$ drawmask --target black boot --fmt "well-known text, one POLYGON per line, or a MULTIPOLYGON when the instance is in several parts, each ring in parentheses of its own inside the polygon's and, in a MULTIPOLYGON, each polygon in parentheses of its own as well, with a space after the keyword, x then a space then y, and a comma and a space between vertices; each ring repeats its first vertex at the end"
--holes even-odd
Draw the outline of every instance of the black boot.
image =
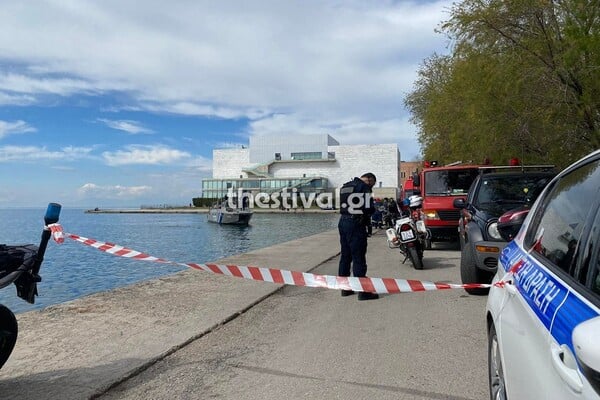
POLYGON ((360 292, 358 295, 358 300, 369 300, 378 299, 379 297, 380 296, 376 293, 366 292, 360 292))

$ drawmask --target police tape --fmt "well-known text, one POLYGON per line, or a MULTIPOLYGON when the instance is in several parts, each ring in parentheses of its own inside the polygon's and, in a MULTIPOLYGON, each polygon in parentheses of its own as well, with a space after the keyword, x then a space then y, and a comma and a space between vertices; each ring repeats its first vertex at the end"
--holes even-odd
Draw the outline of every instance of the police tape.
POLYGON ((77 242, 115 256, 143 261, 148 261, 182 266, 196 270, 257 281, 308 287, 316 287, 340 290, 351 290, 357 292, 368 292, 384 294, 389 294, 456 289, 484 289, 493 286, 489 284, 458 284, 388 278, 358 277, 349 277, 315 274, 298 271, 267 268, 254 266, 222 265, 210 263, 180 263, 156 257, 112 243, 99 241, 81 236, 64 232, 60 224, 52 224, 48 226, 56 243, 63 243, 65 236, 77 242))

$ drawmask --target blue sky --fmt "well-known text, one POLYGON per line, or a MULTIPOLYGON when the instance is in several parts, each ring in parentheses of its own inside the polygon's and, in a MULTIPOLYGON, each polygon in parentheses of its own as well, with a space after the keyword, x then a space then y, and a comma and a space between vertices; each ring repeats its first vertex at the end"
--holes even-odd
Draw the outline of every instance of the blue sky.
POLYGON ((451 1, 256 1, 250 2, 180 1, 169 4, 162 1, 58 1, 3 2, 0 13, 0 207, 44 207, 50 201, 73 207, 138 207, 142 205, 186 205, 200 193, 201 179, 212 175, 212 149, 247 145, 249 135, 309 133, 329 133, 342 144, 397 143, 403 160, 415 160, 420 152, 414 128, 402 100, 412 87, 420 63, 433 53, 448 53, 447 39, 433 30, 447 17, 451 1))

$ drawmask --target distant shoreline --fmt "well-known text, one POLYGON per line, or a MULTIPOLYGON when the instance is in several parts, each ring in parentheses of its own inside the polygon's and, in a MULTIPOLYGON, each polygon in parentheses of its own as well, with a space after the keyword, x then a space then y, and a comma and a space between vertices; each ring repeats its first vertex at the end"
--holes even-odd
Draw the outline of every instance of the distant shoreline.
MULTIPOLYGON (((185 207, 183 208, 176 208, 136 209, 101 209, 103 208, 89 209, 84 211, 85 213, 94 214, 116 214, 120 213, 135 214, 172 214, 176 213, 193 214, 204 214, 208 212, 209 208, 199 207, 185 207)), ((255 213, 294 214, 337 213, 337 210, 307 209, 291 209, 287 210, 271 209, 260 209, 256 208, 251 210, 255 213)))

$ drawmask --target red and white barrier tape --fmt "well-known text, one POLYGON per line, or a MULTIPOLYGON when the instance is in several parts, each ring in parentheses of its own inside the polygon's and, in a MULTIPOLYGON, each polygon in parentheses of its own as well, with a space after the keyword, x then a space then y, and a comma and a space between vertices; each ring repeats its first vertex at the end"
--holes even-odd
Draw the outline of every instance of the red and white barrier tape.
POLYGON ((179 263, 156 257, 112 243, 98 241, 77 235, 64 232, 59 224, 52 224, 48 226, 54 238, 58 243, 62 243, 65 236, 75 241, 113 255, 126 258, 185 266, 192 269, 258 281, 299 286, 351 290, 358 292, 389 293, 387 294, 455 289, 465 289, 490 288, 491 284, 457 284, 387 278, 357 277, 347 277, 327 275, 321 275, 304 272, 249 266, 188 263, 179 263))

